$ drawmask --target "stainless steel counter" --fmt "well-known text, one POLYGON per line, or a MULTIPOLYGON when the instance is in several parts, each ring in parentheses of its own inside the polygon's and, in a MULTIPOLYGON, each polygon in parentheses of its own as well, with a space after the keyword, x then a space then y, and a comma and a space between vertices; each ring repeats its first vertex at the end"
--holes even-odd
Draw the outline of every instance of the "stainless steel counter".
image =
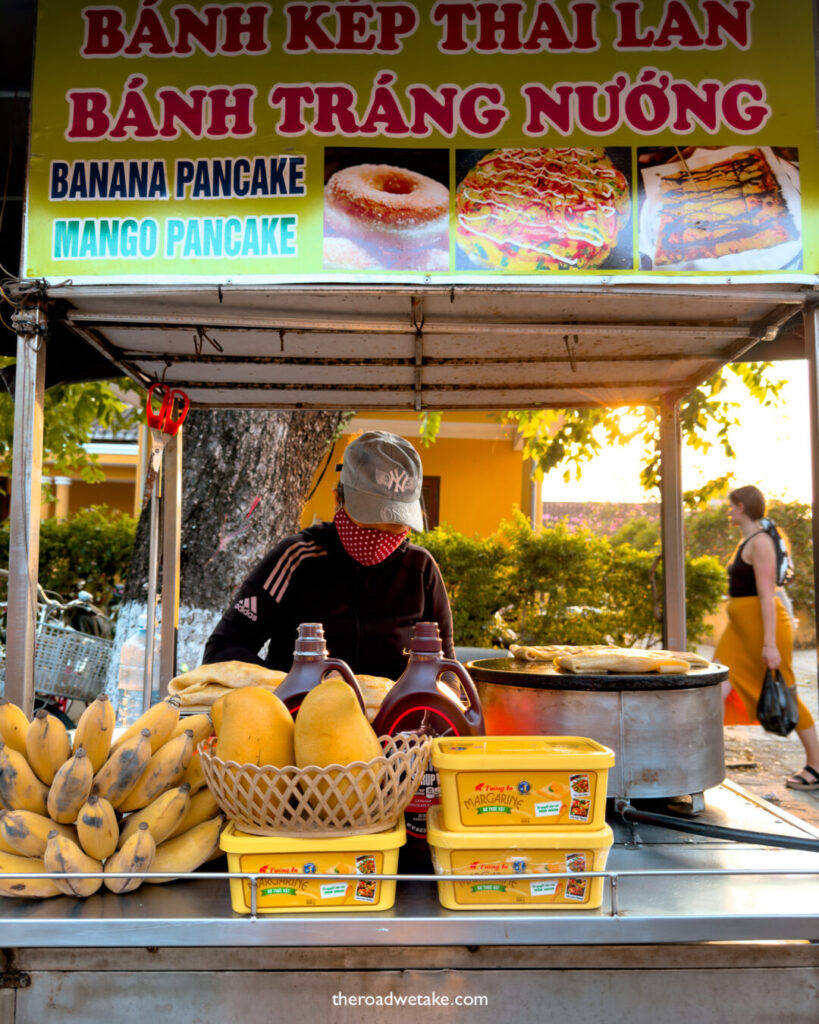
MULTIPOLYGON (((606 869, 606 890, 601 910, 454 912, 441 909, 433 880, 401 879, 394 908, 380 913, 308 913, 251 917, 232 913, 226 877, 206 877, 159 886, 147 885, 124 897, 103 892, 83 901, 63 897, 37 902, 0 899, 0 927, 3 947, 230 947, 435 946, 681 943, 720 940, 819 940, 819 854, 700 838, 652 826, 612 822, 616 836, 606 869)), ((707 791, 705 813, 699 821, 771 833, 818 838, 817 831, 732 785, 707 791)))

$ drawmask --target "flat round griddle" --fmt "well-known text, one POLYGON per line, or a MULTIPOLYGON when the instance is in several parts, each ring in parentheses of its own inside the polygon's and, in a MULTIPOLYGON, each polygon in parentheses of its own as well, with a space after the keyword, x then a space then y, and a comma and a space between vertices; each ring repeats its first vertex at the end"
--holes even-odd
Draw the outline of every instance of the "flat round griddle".
POLYGON ((689 689, 714 685, 728 679, 728 668, 720 664, 713 663, 707 667, 693 668, 687 673, 674 673, 668 674, 652 673, 632 674, 618 673, 578 674, 557 671, 550 662, 525 661, 513 658, 493 658, 470 661, 465 666, 476 683, 490 683, 539 689, 611 692, 628 691, 657 691, 689 689))

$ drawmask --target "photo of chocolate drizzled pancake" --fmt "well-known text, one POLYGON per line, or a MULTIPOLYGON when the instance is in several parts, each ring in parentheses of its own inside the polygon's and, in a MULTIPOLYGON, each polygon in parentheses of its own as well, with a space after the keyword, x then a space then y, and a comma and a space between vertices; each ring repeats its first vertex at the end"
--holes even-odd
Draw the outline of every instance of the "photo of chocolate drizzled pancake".
POLYGON ((756 148, 738 152, 729 158, 704 166, 684 166, 660 177, 660 212, 657 248, 654 257, 654 267, 769 248, 798 237, 779 184, 762 152, 756 148))

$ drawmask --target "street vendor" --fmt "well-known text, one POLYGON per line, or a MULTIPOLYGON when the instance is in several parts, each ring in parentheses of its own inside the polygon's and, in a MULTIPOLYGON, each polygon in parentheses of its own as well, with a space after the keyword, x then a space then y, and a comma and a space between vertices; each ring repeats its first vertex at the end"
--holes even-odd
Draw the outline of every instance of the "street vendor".
POLYGON ((424 527, 421 508, 422 466, 418 453, 407 440, 384 431, 366 431, 347 446, 335 495, 336 509, 332 522, 320 522, 280 541, 257 565, 242 584, 205 645, 203 663, 238 660, 288 672, 291 666, 299 623, 322 622, 330 656, 346 661, 355 673, 397 679, 404 670, 414 623, 421 621, 438 622, 445 657, 454 658, 452 614, 443 580, 434 558, 425 549, 409 542, 410 529, 420 532, 424 527), (259 651, 270 641, 263 660, 259 651))

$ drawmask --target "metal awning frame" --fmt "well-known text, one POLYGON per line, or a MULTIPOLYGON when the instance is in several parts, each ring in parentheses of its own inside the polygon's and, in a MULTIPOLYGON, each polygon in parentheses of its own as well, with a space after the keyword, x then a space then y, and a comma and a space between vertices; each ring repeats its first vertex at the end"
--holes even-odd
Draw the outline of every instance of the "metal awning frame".
MULTIPOLYGON (((566 388, 543 382, 536 403, 525 386, 518 391, 528 396, 518 407, 557 407, 611 404, 654 404, 660 412, 662 529, 664 571, 664 643, 673 650, 686 647, 680 397, 761 340, 773 339, 781 326, 801 310, 804 318, 805 354, 809 362, 815 551, 819 549, 819 294, 812 284, 774 287, 732 283, 714 285, 677 281, 647 285, 520 286, 328 287, 209 285, 64 285, 45 288, 37 297, 25 291, 27 305, 17 318, 18 346, 12 479, 6 696, 29 712, 33 706, 35 621, 42 462, 44 379, 48 322, 56 317, 118 365, 131 379, 144 386, 160 376, 175 384, 174 371, 204 364, 223 369, 240 364, 256 373, 261 367, 320 369, 331 374, 326 386, 308 381, 297 388, 274 383, 231 396, 229 388, 205 387, 195 405, 214 407, 406 409, 440 408, 427 399, 443 393, 425 385, 424 374, 434 365, 464 370, 466 382, 487 368, 593 369, 596 359, 573 348, 572 338, 597 336, 649 342, 668 331, 671 351, 684 337, 697 340, 698 371, 656 388, 651 399, 626 398, 623 383, 576 391, 567 403, 566 388), (212 345, 215 333, 277 335, 284 350, 286 333, 301 339, 323 335, 355 340, 359 350, 334 362, 288 352, 233 358, 212 345), (345 386, 338 368, 357 371, 375 366, 408 369, 388 397, 402 399, 384 404, 381 387, 345 386), (438 337, 470 339, 479 330, 507 349, 478 355, 458 347, 462 357, 432 358, 425 348, 438 337), (744 320, 732 317, 663 318, 661 309, 692 302, 734 312, 745 304, 760 315, 744 320), (632 299, 647 315, 623 320, 583 316, 584 308, 632 299), (384 301, 407 311, 405 320, 342 309, 327 316, 327 304, 356 305, 360 295, 362 305, 384 301), (447 316, 446 302, 488 302, 498 311, 493 317, 447 316), (400 358, 387 358, 370 350, 397 331, 411 346, 400 358), (542 300, 547 314, 536 320, 515 313, 516 298, 542 300), (129 330, 152 343, 119 347, 110 338, 117 329, 129 330), (194 335, 194 354, 173 346, 173 337, 194 335), (274 303, 268 312, 241 312, 242 303, 274 303), (167 308, 180 302, 196 302, 196 311, 167 308), (549 305, 570 311, 568 316, 548 316, 549 305), (551 342, 564 347, 562 355, 541 350, 551 342), (290 313, 275 306, 283 297, 290 313)), ((177 569, 165 574, 162 606, 177 613, 181 484, 181 443, 169 452, 163 508, 164 563, 177 569)), ((505 387, 500 407, 496 390, 465 385, 469 402, 445 408, 511 408, 515 387, 505 387)), ((625 369, 668 361, 669 351, 613 352, 607 361, 625 369)), ((163 680, 174 675, 175 631, 162 632, 161 659, 163 680)), ((819 558, 814 567, 815 588, 819 593, 819 558)))

